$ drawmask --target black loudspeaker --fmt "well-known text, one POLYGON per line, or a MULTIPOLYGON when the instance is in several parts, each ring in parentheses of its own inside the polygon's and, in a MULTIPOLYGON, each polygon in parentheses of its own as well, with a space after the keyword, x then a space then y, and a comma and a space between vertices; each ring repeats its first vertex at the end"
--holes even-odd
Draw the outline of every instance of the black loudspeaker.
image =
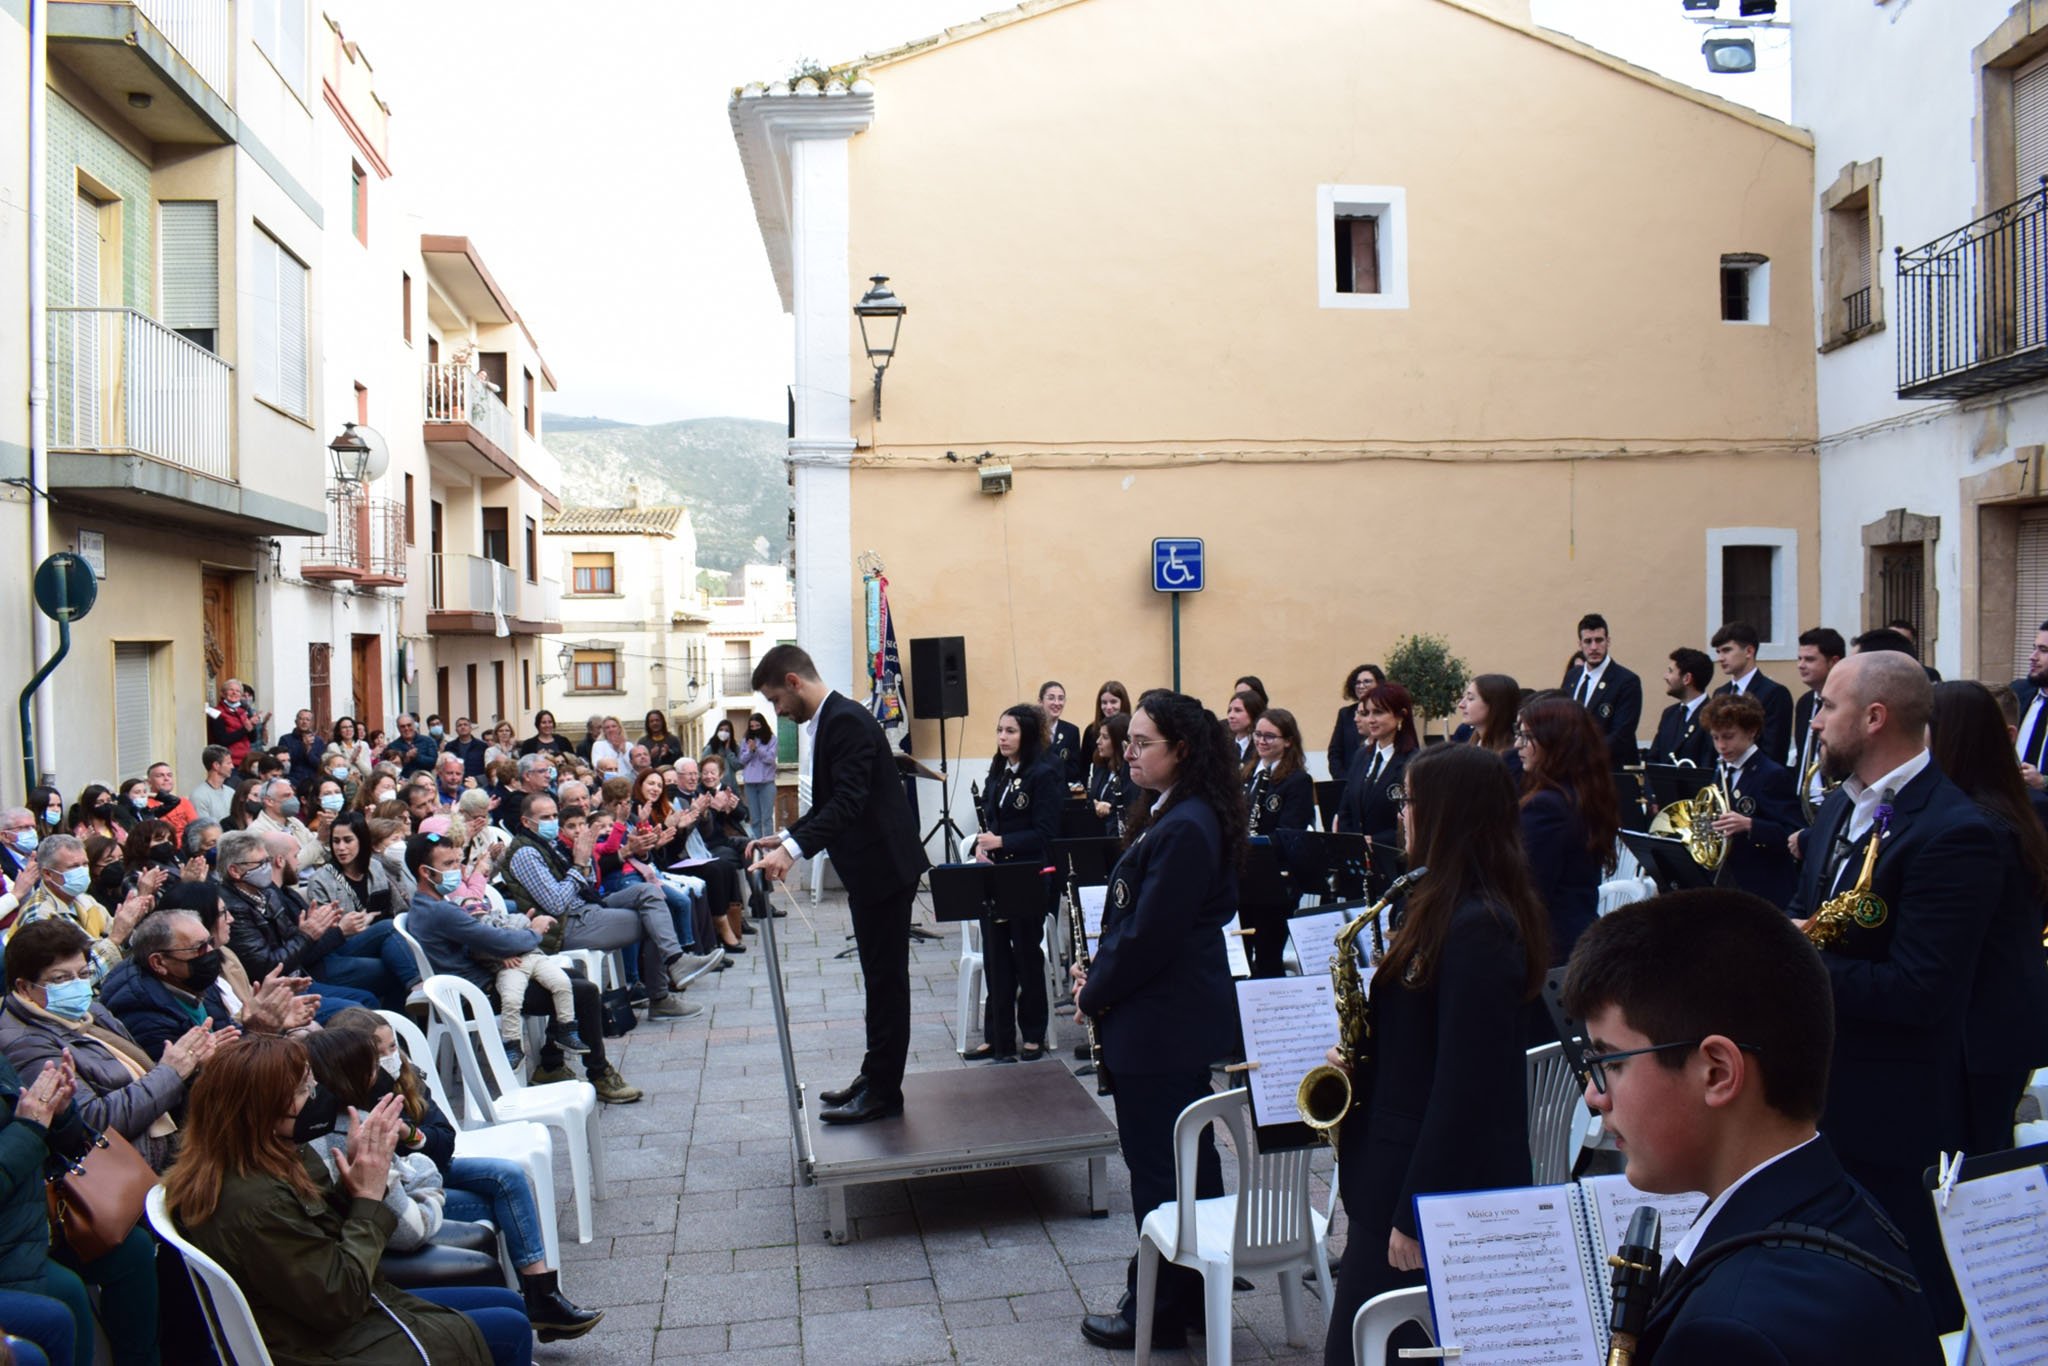
POLYGON ((914 638, 910 640, 910 686, 912 715, 915 719, 940 720, 964 717, 969 713, 964 636, 914 638))

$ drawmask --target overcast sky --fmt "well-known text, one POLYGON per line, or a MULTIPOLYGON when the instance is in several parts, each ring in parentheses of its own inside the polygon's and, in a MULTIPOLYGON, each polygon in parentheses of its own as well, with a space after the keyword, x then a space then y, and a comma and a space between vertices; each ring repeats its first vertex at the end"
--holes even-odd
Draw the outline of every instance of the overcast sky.
MULTIPOLYGON (((726 112, 732 86, 788 75, 805 57, 832 64, 918 38, 1001 7, 999 0, 588 0, 328 0, 326 8, 370 58, 379 92, 391 107, 393 165, 427 232, 469 235, 528 323, 562 386, 546 411, 644 423, 717 414, 782 419, 791 361, 790 329, 769 273, 726 112)), ((1533 0, 1536 20, 1648 67, 1784 118, 1790 103, 1784 32, 1759 40, 1761 72, 1749 77, 1709 77, 1700 54, 1701 27, 1682 18, 1678 0, 1533 0)))

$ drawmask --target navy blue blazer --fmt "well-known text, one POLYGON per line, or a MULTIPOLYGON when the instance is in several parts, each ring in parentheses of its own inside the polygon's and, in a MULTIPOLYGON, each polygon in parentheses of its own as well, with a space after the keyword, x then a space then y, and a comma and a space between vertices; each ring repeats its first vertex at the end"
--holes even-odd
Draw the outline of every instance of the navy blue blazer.
POLYGON ((1103 932, 1076 1007, 1095 1022, 1104 1060, 1114 1073, 1158 1075, 1202 1071, 1237 1044, 1235 998, 1221 931, 1237 911, 1238 891, 1235 863, 1225 857, 1217 814, 1199 798, 1180 801, 1155 820, 1123 854, 1111 874, 1105 906, 1103 932))
POLYGON ((862 705, 835 691, 820 706, 812 752, 812 796, 810 808, 786 832, 807 858, 825 849, 851 900, 866 904, 913 887, 929 865, 895 762, 894 752, 875 717, 862 705))
POLYGON ((1398 811, 1392 794, 1401 791, 1406 767, 1416 751, 1396 751, 1388 760, 1368 791, 1364 779, 1376 749, 1366 745, 1354 758, 1345 780, 1346 786, 1338 809, 1338 829, 1347 833, 1362 833, 1375 842, 1398 845, 1402 843, 1398 836, 1398 811))
POLYGON ((1674 764, 1681 760, 1689 760, 1696 765, 1704 768, 1712 765, 1716 759, 1710 735, 1700 722, 1700 713, 1704 706, 1704 701, 1687 717, 1684 703, 1674 703, 1662 712, 1651 748, 1650 763, 1674 764))
POLYGON ((2041 940, 2043 901, 2039 888, 2018 854, 2017 836, 2001 818, 1986 810, 2002 853, 2004 881, 1975 969, 1964 1026, 1965 1061, 1969 1072, 1988 1075, 2027 1073, 2048 1064, 2048 958, 2043 957, 2041 940))
POLYGON ((1824 1250, 1806 1247, 1751 1245, 1707 1261, 1715 1245, 1779 1222, 1825 1229, 1908 1276, 1913 1272, 1902 1237, 1846 1173, 1825 1136, 1773 1162, 1742 1185, 1712 1219, 1687 1269, 1667 1267, 1636 1357, 1651 1366, 1804 1366, 1822 1362, 1869 1363, 1873 1366, 1933 1366, 1943 1360, 1926 1298, 1824 1250))
MULTIPOLYGON (((1794 705, 1790 690, 1759 670, 1751 683, 1748 694, 1763 707, 1765 715, 1764 729, 1758 741, 1759 748, 1766 754, 1775 756, 1786 755, 1792 734, 1794 705)), ((1734 682, 1730 680, 1714 691, 1716 696, 1735 692, 1734 682)))
POLYGON ((1050 860, 1052 842, 1057 838, 1066 791, 1063 762, 1057 754, 1049 751, 1019 774, 1012 774, 1007 767, 992 773, 979 814, 981 829, 1001 836, 1003 845, 990 856, 993 862, 1006 863, 1031 859, 1050 860))
POLYGON ((1349 771, 1351 762, 1364 746, 1364 741, 1357 730, 1357 704, 1348 704, 1338 712, 1327 751, 1328 771, 1332 777, 1341 780, 1349 771))
POLYGON ((1588 849, 1586 830, 1575 800, 1553 789, 1540 789, 1526 799, 1520 809, 1523 841, 1531 872, 1531 886, 1550 914, 1550 965, 1563 965, 1579 935, 1597 919, 1598 889, 1604 873, 1603 862, 1588 849))
MULTIPOLYGON (((1736 812, 1752 818, 1751 831, 1733 838, 1716 883, 1750 892, 1780 907, 1788 905, 1797 888, 1800 866, 1791 856, 1786 843, 1791 832, 1805 828, 1797 797, 1795 775, 1760 748, 1730 780, 1736 812)), ((1718 768, 1706 772, 1717 775, 1718 768)))
MULTIPOLYGON (((1960 1091, 1964 1017, 1986 934, 2004 891, 2004 867, 1998 838, 1977 806, 1931 763, 1894 796, 1891 833, 1880 846, 1871 888, 1888 909, 1884 922, 1872 929, 1852 927, 1841 944, 1821 953, 1831 979, 1837 1023, 1828 1100, 1821 1126, 1850 1167, 1860 1172, 1876 1166, 1918 1174, 1942 1150, 1960 1146, 1965 1114, 1960 1091)), ((1807 835, 1792 915, 1807 918, 1834 890, 1823 881, 1837 833, 1845 828, 1852 803, 1845 785, 1830 796, 1807 835)), ((1874 827, 1849 850, 1839 886, 1852 886, 1874 827)))
MULTIPOLYGON (((1314 784, 1305 769, 1298 770, 1276 783, 1266 783, 1259 797, 1259 809, 1250 814, 1259 834, 1269 836, 1279 830, 1307 830, 1314 819, 1314 784)), ((1254 780, 1248 780, 1245 788, 1248 802, 1254 789, 1254 780)))
MULTIPOLYGON (((1620 768, 1639 762, 1638 728, 1643 706, 1642 686, 1638 675, 1610 659, 1586 706, 1608 743, 1613 767, 1620 768)), ((1567 672, 1561 686, 1566 696, 1574 696, 1585 671, 1583 665, 1573 665, 1567 672)))
POLYGON ((1084 781, 1090 758, 1089 753, 1083 750, 1080 731, 1071 723, 1063 719, 1053 722, 1052 733, 1047 742, 1047 751, 1056 761, 1056 766, 1063 785, 1071 785, 1084 781))

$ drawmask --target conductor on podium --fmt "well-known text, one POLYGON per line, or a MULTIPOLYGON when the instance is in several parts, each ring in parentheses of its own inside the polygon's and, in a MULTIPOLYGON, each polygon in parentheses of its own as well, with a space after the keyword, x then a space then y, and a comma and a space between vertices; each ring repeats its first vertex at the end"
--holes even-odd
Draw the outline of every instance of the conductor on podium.
POLYGON ((808 654, 795 644, 773 646, 756 667, 750 682, 777 710, 810 730, 811 806, 786 832, 750 843, 751 866, 772 880, 784 877, 796 861, 825 851, 848 894, 862 977, 866 986, 866 1053, 859 1075, 844 1089, 821 1092, 823 1123, 862 1123, 903 1113, 902 1083, 910 1036, 909 933, 912 904, 918 881, 929 865, 886 737, 876 719, 861 705, 826 686, 808 654))

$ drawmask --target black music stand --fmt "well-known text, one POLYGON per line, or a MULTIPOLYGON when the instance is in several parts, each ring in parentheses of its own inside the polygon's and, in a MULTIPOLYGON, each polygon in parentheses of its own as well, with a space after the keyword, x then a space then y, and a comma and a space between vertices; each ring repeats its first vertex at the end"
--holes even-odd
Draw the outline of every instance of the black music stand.
POLYGON ((1314 782, 1313 787, 1315 803, 1323 833, 1333 833, 1346 782, 1342 779, 1314 782))
POLYGON ((1355 900, 1364 894, 1369 841, 1361 834, 1304 831, 1296 833, 1292 855, 1293 872, 1302 891, 1312 891, 1341 900, 1355 900))
POLYGON ((1643 777, 1652 798, 1660 808, 1695 797, 1703 787, 1713 785, 1715 771, 1694 766, 1678 766, 1667 764, 1649 763, 1644 766, 1643 777))
POLYGON ((1062 805, 1057 838, 1063 840, 1092 838, 1100 836, 1103 827, 1101 819, 1095 815, 1093 803, 1084 796, 1069 796, 1062 805))
POLYGON ((1262 919, 1283 918, 1291 900, 1278 853, 1271 841, 1263 837, 1254 837, 1247 844, 1239 879, 1240 925, 1248 923, 1246 917, 1255 916, 1262 919))
POLYGON ((1709 886, 1714 882, 1714 875, 1692 859, 1683 841, 1676 838, 1623 830, 1620 835, 1623 841, 1663 892, 1709 886))
POLYGON ((963 922, 987 917, 998 920, 1043 918, 1045 911, 1044 868, 1033 859, 1005 864, 961 863, 936 865, 928 871, 935 919, 942 922, 963 922))
POLYGON ((1079 838, 1056 838, 1052 845, 1053 863, 1059 868, 1062 879, 1074 886, 1105 886, 1121 851, 1121 841, 1113 837, 1105 837, 1098 834, 1079 838))

